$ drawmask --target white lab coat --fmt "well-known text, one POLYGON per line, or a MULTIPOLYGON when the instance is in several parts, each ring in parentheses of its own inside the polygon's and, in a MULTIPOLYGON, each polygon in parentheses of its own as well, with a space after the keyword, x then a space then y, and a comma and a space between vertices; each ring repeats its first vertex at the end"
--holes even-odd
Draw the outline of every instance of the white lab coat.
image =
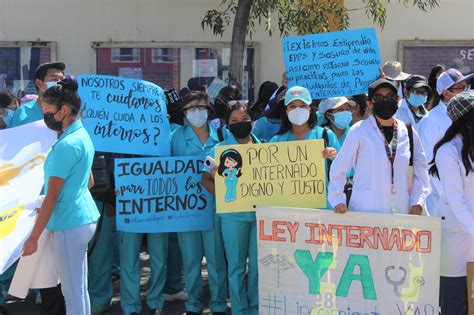
POLYGON ((470 172, 466 177, 466 170, 463 164, 461 155, 462 145, 462 141, 460 137, 456 137, 451 141, 441 146, 437 153, 436 160, 436 164, 440 175, 443 191, 437 206, 437 214, 445 218, 442 222, 441 270, 441 276, 456 277, 466 276, 466 262, 474 262, 474 172, 470 172))
MULTIPOLYGON (((445 135, 446 131, 450 126, 452 122, 447 113, 447 105, 441 100, 438 105, 424 118, 421 121, 419 125, 419 133, 422 144, 425 151, 428 163, 432 162, 433 156, 433 151, 436 144, 445 135)), ((437 204, 442 193, 442 186, 438 178, 430 176, 430 179, 432 191, 431 195, 427 198, 427 204, 428 212, 432 215, 436 215, 437 204)))
POLYGON ((417 133, 413 131, 414 145, 414 179, 413 188, 410 195, 408 188, 409 161, 410 155, 408 131, 404 123, 398 120, 398 144, 394 164, 394 181, 396 192, 392 196, 391 189, 391 166, 386 153, 384 142, 384 136, 376 124, 375 118, 371 116, 366 120, 359 122, 352 127, 340 151, 332 164, 330 173, 329 194, 329 201, 333 207, 346 201, 346 197, 343 191, 346 180, 346 173, 353 166, 354 172, 352 196, 348 208, 355 211, 408 214, 411 206, 416 205, 424 206, 425 199, 430 192, 427 161, 417 133))
POLYGON ((408 104, 405 99, 403 99, 394 117, 397 119, 402 121, 406 124, 410 123, 417 132, 418 132, 419 125, 421 121, 416 122, 413 113, 410 109, 408 104))

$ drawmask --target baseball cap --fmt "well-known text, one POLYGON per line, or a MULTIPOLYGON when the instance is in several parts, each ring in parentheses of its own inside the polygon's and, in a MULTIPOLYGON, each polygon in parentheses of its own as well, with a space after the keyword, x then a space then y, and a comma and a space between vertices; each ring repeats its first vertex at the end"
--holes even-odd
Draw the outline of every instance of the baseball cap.
POLYGON ((465 76, 458 70, 454 68, 450 68, 442 73, 438 78, 436 87, 437 91, 440 95, 446 90, 458 83, 469 79, 472 78, 473 74, 466 76, 465 76))
POLYGON ((296 100, 299 100, 303 102, 309 106, 312 102, 312 98, 310 92, 304 87, 298 86, 294 86, 290 88, 289 88, 285 94, 285 105, 287 106, 292 102, 296 100))
POLYGON ((457 120, 474 108, 474 94, 471 92, 463 92, 453 97, 450 101, 447 107, 447 112, 449 116, 453 122, 457 120))
POLYGON ((322 116, 324 116, 327 110, 334 109, 341 107, 343 104, 348 103, 353 107, 357 104, 353 101, 345 97, 335 97, 333 98, 328 98, 321 101, 319 105, 319 111, 322 116))
POLYGON ((378 79, 371 84, 369 85, 368 92, 368 99, 371 100, 377 89, 384 87, 390 88, 396 95, 398 93, 398 89, 397 88, 392 82, 385 79, 378 79))
POLYGON ((429 86, 427 78, 421 75, 417 75, 416 74, 409 76, 405 83, 405 86, 408 91, 414 88, 419 88, 423 87, 428 89, 428 91, 431 91, 431 87, 429 86))
POLYGON ((410 75, 402 71, 402 65, 400 62, 396 61, 388 61, 383 65, 382 70, 386 78, 389 80, 399 81, 403 81, 407 79, 410 75))

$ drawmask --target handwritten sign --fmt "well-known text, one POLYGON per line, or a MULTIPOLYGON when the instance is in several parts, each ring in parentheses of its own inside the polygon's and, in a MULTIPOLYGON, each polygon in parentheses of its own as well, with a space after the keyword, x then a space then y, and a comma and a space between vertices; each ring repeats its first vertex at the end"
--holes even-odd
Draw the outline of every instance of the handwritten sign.
POLYGON ((326 196, 325 167, 324 160, 321 154, 324 148, 323 140, 311 140, 251 145, 219 146, 215 148, 216 153, 215 162, 218 168, 215 177, 217 213, 230 212, 246 212, 255 211, 254 205, 270 205, 308 207, 318 207, 322 208, 326 206, 326 196))
POLYGON ((287 37, 282 40, 283 52, 289 86, 299 85, 307 88, 311 91, 313 100, 340 96, 347 96, 367 93, 368 86, 380 76, 379 69, 381 61, 375 29, 358 29, 354 30, 299 36, 287 37))
POLYGON ((331 211, 288 208, 269 208, 257 208, 259 291, 259 310, 261 315, 310 314, 438 314, 441 229, 440 219, 435 217, 423 217, 403 215, 391 215, 350 212, 343 215, 337 215, 331 211))
POLYGON ((213 218, 214 198, 201 185, 203 157, 167 157, 164 158, 115 159, 115 180, 118 193, 117 200, 117 229, 121 231, 146 233, 167 232, 179 232, 209 230, 213 228, 213 218))
POLYGON ((78 77, 79 91, 83 104, 82 114, 84 125, 92 138, 96 151, 136 154, 166 156, 170 155, 170 146, 169 142, 170 132, 169 122, 167 118, 166 103, 163 89, 155 84, 146 81, 109 76, 95 75, 83 75, 78 77))

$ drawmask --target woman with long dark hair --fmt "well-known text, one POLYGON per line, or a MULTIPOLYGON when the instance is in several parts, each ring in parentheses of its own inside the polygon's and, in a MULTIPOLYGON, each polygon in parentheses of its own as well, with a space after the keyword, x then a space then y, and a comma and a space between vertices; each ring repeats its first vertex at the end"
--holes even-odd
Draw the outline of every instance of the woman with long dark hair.
POLYGON ((440 179, 443 189, 437 211, 438 215, 444 217, 442 228, 441 265, 440 298, 441 314, 447 314, 451 315, 467 313, 466 304, 467 287, 466 270, 466 263, 474 261, 474 93, 461 93, 453 98, 448 105, 448 114, 453 122, 446 132, 444 136, 435 146, 433 164, 430 170, 430 174, 440 179))
POLYGON ((436 85, 437 87, 437 80, 439 76, 440 76, 442 72, 446 71, 446 67, 443 65, 437 64, 439 65, 434 66, 431 71, 428 80, 428 84, 430 87, 431 91, 428 97, 428 102, 427 100, 426 106, 427 110, 430 110, 437 106, 440 100, 440 96, 437 92, 436 85))

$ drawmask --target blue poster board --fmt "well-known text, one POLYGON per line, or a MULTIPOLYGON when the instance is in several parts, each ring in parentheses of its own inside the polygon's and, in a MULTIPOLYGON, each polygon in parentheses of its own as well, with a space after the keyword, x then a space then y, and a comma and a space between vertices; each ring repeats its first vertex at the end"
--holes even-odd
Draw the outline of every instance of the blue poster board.
POLYGON ((313 99, 321 99, 340 96, 348 96, 367 93, 369 85, 380 76, 379 69, 381 60, 378 42, 375 30, 371 28, 308 35, 287 37, 282 40, 283 53, 289 87, 297 85, 306 87, 311 93, 313 99))
POLYGON ((201 182, 203 163, 203 157, 187 157, 143 158, 115 159, 115 183, 117 192, 116 215, 117 230, 126 232, 147 233, 172 232, 181 232, 209 230, 213 229, 214 197, 203 188, 201 182))
POLYGON ((153 83, 141 80, 99 75, 82 75, 78 77, 79 93, 82 100, 82 108, 81 112, 84 125, 92 139, 96 151, 161 156, 170 156, 170 128, 167 116, 166 102, 163 89, 153 83))

